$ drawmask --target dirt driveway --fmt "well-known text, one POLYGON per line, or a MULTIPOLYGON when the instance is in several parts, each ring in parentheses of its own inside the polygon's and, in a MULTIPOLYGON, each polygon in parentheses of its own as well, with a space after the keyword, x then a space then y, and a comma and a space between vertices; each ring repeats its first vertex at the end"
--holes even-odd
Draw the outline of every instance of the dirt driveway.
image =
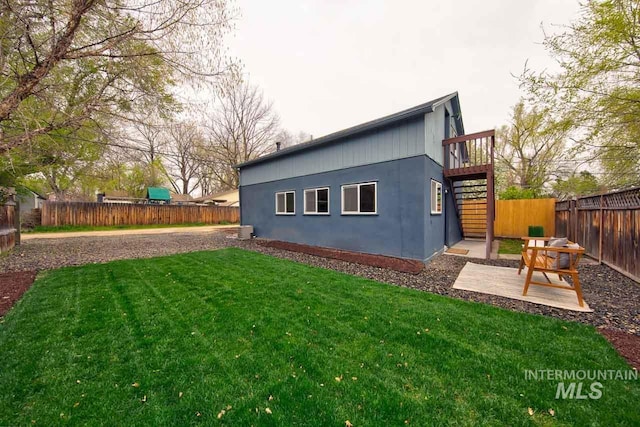
POLYGON ((22 241, 38 239, 54 239, 80 237, 107 237, 133 235, 151 235, 181 233, 204 233, 223 230, 236 230, 238 225, 213 225, 209 226, 185 227, 169 227, 141 229, 128 229, 103 231, 61 232, 33 233, 23 233, 21 236, 22 241))
POLYGON ((128 230, 102 232, 72 233, 43 233, 45 237, 25 234, 21 245, 17 246, 8 254, 0 258, 0 272, 42 270, 91 263, 100 263, 118 259, 145 258, 193 251, 218 249, 230 246, 232 239, 227 237, 234 234, 237 227, 197 227, 191 228, 128 230))

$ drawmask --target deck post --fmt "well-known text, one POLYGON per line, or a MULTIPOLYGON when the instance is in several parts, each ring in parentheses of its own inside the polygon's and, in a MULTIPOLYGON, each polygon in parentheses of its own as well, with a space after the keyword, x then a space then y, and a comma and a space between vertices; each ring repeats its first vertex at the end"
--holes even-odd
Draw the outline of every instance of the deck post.
POLYGON ((489 166, 486 177, 487 183, 487 207, 486 230, 486 258, 487 260, 491 258, 492 244, 494 237, 495 204, 494 185, 494 152, 495 136, 491 135, 488 149, 490 157, 488 158, 489 166))

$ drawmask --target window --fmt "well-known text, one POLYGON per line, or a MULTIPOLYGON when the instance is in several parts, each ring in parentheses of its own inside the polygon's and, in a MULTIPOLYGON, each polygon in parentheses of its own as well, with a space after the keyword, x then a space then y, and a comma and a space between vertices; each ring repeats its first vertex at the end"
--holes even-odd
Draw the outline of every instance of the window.
POLYGON ((442 185, 439 181, 431 180, 431 214, 442 214, 442 185))
POLYGON ((342 192, 342 214, 377 214, 377 183, 375 182, 345 185, 341 186, 342 192))
POLYGON ((275 196, 276 198, 276 215, 295 215, 295 191, 287 191, 285 192, 277 192, 275 196))
POLYGON ((315 189, 310 189, 304 190, 304 214, 322 214, 329 215, 329 188, 317 188, 315 189))

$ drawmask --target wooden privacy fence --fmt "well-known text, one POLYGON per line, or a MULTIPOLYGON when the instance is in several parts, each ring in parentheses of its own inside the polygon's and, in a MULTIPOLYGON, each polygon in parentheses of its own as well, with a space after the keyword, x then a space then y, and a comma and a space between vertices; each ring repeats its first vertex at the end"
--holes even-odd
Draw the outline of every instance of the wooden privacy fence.
POLYGON ((555 205, 555 216, 557 235, 565 236, 583 246, 586 254, 634 279, 640 282, 640 187, 634 189, 560 202, 555 205))
POLYGON ((93 226, 136 225, 201 223, 208 224, 214 224, 222 222, 239 223, 239 207, 172 205, 93 203, 71 202, 45 202, 42 207, 42 213, 41 222, 43 226, 76 226, 93 226))
POLYGON ((544 199, 530 199, 508 200, 500 200, 496 201, 496 213, 494 229, 495 236, 517 238, 528 236, 528 227, 534 225, 544 226, 544 235, 553 237, 556 233, 555 218, 555 209, 556 199, 552 198, 544 199))

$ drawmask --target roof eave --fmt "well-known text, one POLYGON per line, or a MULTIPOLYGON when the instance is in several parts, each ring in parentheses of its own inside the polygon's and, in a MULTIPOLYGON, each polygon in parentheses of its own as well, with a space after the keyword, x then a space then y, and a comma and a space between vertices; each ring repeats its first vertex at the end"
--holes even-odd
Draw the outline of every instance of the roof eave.
POLYGON ((342 130, 305 143, 299 144, 292 147, 283 149, 249 161, 234 165, 233 168, 238 169, 267 161, 297 152, 313 148, 320 145, 327 144, 340 139, 371 130, 414 117, 432 112, 441 105, 458 96, 457 91, 442 97, 406 110, 342 130))

